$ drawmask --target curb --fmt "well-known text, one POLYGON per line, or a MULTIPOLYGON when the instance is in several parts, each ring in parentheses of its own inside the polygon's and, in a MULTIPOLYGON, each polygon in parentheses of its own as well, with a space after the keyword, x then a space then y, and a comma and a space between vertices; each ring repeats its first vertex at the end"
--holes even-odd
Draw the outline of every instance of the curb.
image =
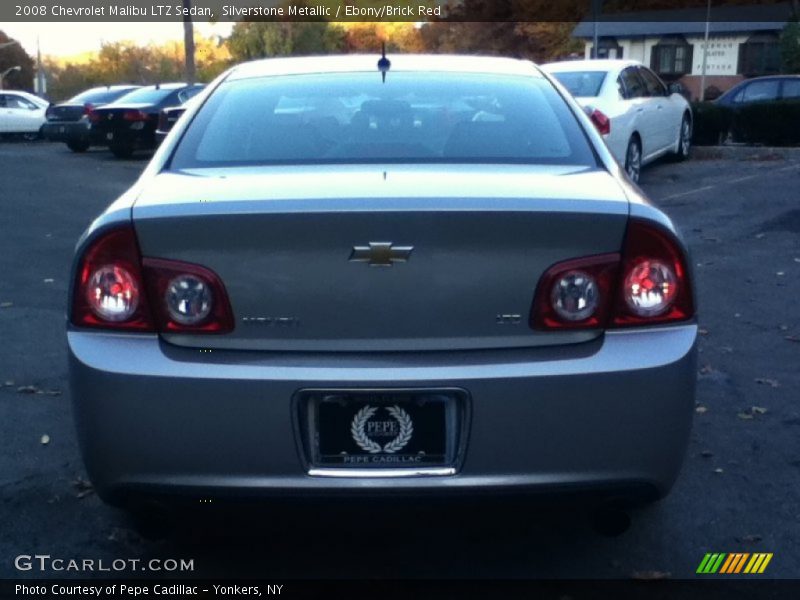
POLYGON ((766 161, 773 160, 800 159, 800 147, 770 147, 762 146, 726 145, 724 146, 693 146, 691 152, 692 158, 702 160, 709 160, 716 159, 766 161))

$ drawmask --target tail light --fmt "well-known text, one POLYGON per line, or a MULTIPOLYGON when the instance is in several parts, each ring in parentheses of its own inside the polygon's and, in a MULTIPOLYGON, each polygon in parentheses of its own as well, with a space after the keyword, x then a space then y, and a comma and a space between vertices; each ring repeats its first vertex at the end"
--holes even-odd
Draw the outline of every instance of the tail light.
POLYGON ((83 114, 88 116, 92 113, 94 106, 92 103, 88 102, 84 104, 83 114))
POLYGON ((122 116, 123 120, 128 121, 134 122, 139 121, 145 121, 149 118, 148 114, 138 110, 125 110, 122 116))
POLYGON ((202 333, 225 333, 233 330, 234 322, 226 291, 220 279, 210 270, 194 264, 162 259, 141 258, 135 232, 131 226, 124 226, 104 232, 84 252, 79 263, 74 284, 71 321, 75 326, 147 332, 202 333))
POLYGON ((160 131, 168 131, 169 127, 168 125, 168 121, 166 112, 162 110, 159 114, 158 124, 157 129, 160 131))
POLYGON ((686 258, 672 234, 658 226, 633 218, 629 224, 621 254, 605 254, 570 260, 554 265, 543 275, 537 288, 531 312, 530 325, 535 329, 584 329, 646 325, 687 320, 694 315, 693 299, 686 258))
POLYGON ((606 135, 610 134, 611 128, 611 122, 608 116, 598 109, 593 109, 589 116, 598 131, 602 135, 606 135))

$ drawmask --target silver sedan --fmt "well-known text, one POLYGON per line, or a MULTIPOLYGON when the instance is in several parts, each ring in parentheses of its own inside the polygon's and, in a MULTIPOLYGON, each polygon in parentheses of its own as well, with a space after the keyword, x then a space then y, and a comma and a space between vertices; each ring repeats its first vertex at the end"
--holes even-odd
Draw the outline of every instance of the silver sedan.
POLYGON ((690 262, 673 224, 626 178, 582 109, 530 61, 448 56, 360 56, 269 60, 243 64, 220 76, 183 115, 136 184, 96 219, 77 244, 67 324, 72 395, 83 458, 97 490, 108 502, 129 506, 144 499, 298 496, 373 495, 596 490, 653 500, 667 493, 678 475, 688 441, 694 404, 697 325, 690 262))

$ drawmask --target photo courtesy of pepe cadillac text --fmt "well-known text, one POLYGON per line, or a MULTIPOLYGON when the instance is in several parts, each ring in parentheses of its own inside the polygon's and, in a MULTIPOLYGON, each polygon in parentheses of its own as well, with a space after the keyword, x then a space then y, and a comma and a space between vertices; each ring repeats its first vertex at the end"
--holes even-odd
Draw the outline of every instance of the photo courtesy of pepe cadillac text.
POLYGON ((800 5, 794 0, 164 0, 0 1, 0 479, 0 597, 382 597, 633 597, 658 584, 666 596, 691 597, 700 586, 707 598, 800 598, 798 373, 800 272, 800 5))

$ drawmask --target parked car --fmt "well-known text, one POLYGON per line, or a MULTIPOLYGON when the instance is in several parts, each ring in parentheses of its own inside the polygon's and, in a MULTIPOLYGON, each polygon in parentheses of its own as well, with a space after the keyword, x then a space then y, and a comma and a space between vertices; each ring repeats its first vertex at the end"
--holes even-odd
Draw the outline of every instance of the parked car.
POLYGON ((755 102, 782 100, 795 100, 800 101, 800 75, 783 75, 760 77, 746 80, 738 84, 723 94, 714 101, 718 105, 734 109, 755 102))
POLYGON ((114 102, 92 111, 90 118, 95 135, 105 140, 113 154, 119 158, 130 157, 136 149, 153 149, 156 145, 155 133, 160 112, 163 108, 182 104, 204 88, 201 84, 189 85, 181 83, 172 83, 143 87, 114 102))
POLYGON ((40 131, 45 121, 45 112, 50 103, 30 93, 16 90, 0 90, 0 134, 11 134, 18 135, 25 139, 32 140, 40 137, 40 131))
POLYGON ((156 131, 156 143, 159 144, 164 140, 169 131, 173 128, 177 121, 199 96, 194 96, 181 105, 162 109, 159 114, 158 124, 156 131))
POLYGON ((636 61, 616 59, 568 61, 543 65, 543 69, 554 76, 576 99, 585 109, 600 131, 613 155, 625 169, 632 180, 637 182, 642 166, 665 154, 671 154, 681 161, 689 156, 692 134, 693 117, 691 107, 677 85, 668 86, 651 70, 636 61))
POLYGON ((46 139, 56 142, 64 142, 73 152, 85 152, 91 145, 105 145, 105 140, 92 131, 89 116, 93 110, 118 99, 130 92, 141 87, 132 85, 115 85, 91 88, 71 98, 65 102, 50 106, 46 112, 47 123, 42 127, 42 133, 46 139))
POLYGON ((189 107, 134 186, 96 219, 77 244, 69 301, 68 338, 71 394, 83 458, 100 497, 133 509, 145 501, 283 497, 376 496, 525 492, 595 491, 618 498, 655 499, 669 492, 683 461, 694 411, 697 329, 690 258, 672 222, 633 186, 580 106, 529 61, 469 56, 347 56, 263 60, 236 66, 219 79, 202 104, 189 107))

